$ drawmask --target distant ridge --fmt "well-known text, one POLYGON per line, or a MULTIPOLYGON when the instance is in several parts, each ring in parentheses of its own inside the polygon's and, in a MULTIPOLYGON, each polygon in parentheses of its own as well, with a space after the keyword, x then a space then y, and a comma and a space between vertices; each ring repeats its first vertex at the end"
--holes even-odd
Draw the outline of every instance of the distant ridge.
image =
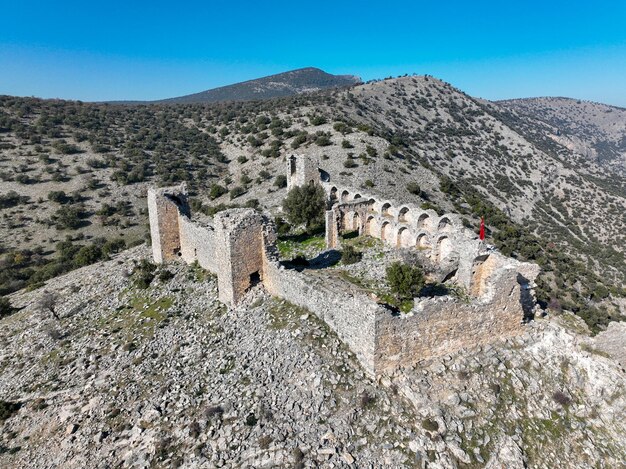
POLYGON ((331 88, 345 87, 361 83, 361 79, 357 76, 347 75, 334 75, 327 73, 320 69, 312 67, 308 67, 225 86, 207 90, 189 95, 154 101, 137 101, 115 102, 118 103, 135 104, 139 103, 146 104, 207 103, 237 101, 261 100, 321 90, 331 88))

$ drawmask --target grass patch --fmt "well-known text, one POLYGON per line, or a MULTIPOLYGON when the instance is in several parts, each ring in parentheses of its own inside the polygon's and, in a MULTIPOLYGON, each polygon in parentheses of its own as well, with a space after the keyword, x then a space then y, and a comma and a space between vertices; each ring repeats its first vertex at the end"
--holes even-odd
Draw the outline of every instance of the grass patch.
POLYGON ((305 309, 283 300, 272 300, 273 304, 269 307, 269 318, 270 322, 269 327, 270 329, 279 330, 290 328, 296 324, 296 320, 301 316, 309 313, 305 309))
POLYGON ((200 266, 197 260, 188 266, 188 273, 189 271, 188 278, 191 280, 199 283, 215 279, 215 277, 212 273, 205 269, 200 266))
POLYGON ((298 235, 279 238, 277 245, 281 258, 286 259, 290 259, 298 255, 302 255, 306 257, 307 254, 316 251, 316 252, 323 251, 326 247, 325 237, 305 234, 298 235))
POLYGON ((589 353, 607 358, 611 358, 611 355, 601 350, 597 349, 593 347, 588 344, 581 344, 581 349, 588 352, 589 353))
POLYGON ((165 323, 168 318, 167 311, 172 307, 174 300, 170 297, 163 297, 155 300, 142 296, 134 296, 130 298, 129 305, 121 307, 107 316, 102 318, 98 322, 99 328, 112 334, 121 333, 125 336, 125 343, 132 343, 136 335, 143 337, 152 337, 156 328, 165 323))

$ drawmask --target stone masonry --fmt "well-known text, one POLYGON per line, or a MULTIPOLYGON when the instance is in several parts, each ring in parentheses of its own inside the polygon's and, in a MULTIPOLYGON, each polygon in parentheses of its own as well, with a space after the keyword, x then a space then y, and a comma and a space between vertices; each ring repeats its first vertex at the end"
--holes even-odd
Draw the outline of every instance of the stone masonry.
POLYGON ((472 298, 467 303, 451 297, 416 298, 414 309, 407 314, 401 314, 376 300, 366 292, 344 281, 339 287, 336 276, 331 282, 332 272, 289 269, 279 261, 275 228, 269 216, 250 209, 232 209, 217 213, 212 221, 202 225, 190 219, 185 185, 148 190, 148 202, 154 262, 161 263, 180 259, 187 263, 196 263, 217 275, 220 301, 235 306, 254 285, 261 284, 271 294, 308 309, 329 325, 355 354, 366 370, 374 376, 429 358, 445 355, 461 349, 469 348, 523 332, 523 321, 532 315, 535 305, 533 290, 534 281, 539 272, 538 266, 505 257, 479 240, 473 232, 463 227, 457 215, 449 214, 438 216, 433 210, 422 210, 415 206, 376 198, 354 190, 333 185, 310 157, 292 155, 287 158, 289 187, 305 184, 321 184, 327 192, 330 209, 326 213, 326 239, 329 250, 339 247, 341 234, 350 231, 377 238, 401 250, 415 250, 426 256, 440 271, 443 279, 463 286, 472 298))

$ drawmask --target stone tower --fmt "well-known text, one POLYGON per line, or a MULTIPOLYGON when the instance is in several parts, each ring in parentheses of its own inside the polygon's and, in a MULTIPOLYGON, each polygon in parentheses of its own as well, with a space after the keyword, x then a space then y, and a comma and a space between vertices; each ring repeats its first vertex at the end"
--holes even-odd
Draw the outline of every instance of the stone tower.
POLYGON ((287 157, 287 189, 290 190, 294 187, 309 184, 319 184, 320 180, 320 174, 317 160, 313 157, 306 155, 293 154, 287 157))
POLYGON ((252 209, 232 209, 215 214, 214 222, 216 241, 216 248, 215 252, 218 282, 219 298, 221 302, 232 305, 237 304, 249 288, 264 281, 265 276, 266 228, 268 221, 264 216, 252 209))
POLYGON ((148 209, 154 262, 161 263, 176 259, 180 256, 181 242, 180 238, 179 219, 180 215, 189 215, 186 186, 182 184, 178 186, 159 188, 149 188, 148 193, 148 209))

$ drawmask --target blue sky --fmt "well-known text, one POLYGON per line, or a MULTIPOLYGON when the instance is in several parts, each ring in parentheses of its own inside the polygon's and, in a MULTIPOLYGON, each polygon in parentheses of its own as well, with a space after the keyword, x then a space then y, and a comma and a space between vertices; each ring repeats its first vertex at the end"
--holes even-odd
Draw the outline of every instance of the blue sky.
POLYGON ((176 96, 301 67, 315 66, 332 73, 360 75, 364 80, 408 73, 429 74, 442 78, 472 95, 492 99, 553 95, 588 99, 626 107, 626 1, 464 1, 318 1, 314 2, 278 1, 110 1, 104 2, 0 0, 3 19, 0 29, 0 94, 89 100, 154 99, 176 96))

